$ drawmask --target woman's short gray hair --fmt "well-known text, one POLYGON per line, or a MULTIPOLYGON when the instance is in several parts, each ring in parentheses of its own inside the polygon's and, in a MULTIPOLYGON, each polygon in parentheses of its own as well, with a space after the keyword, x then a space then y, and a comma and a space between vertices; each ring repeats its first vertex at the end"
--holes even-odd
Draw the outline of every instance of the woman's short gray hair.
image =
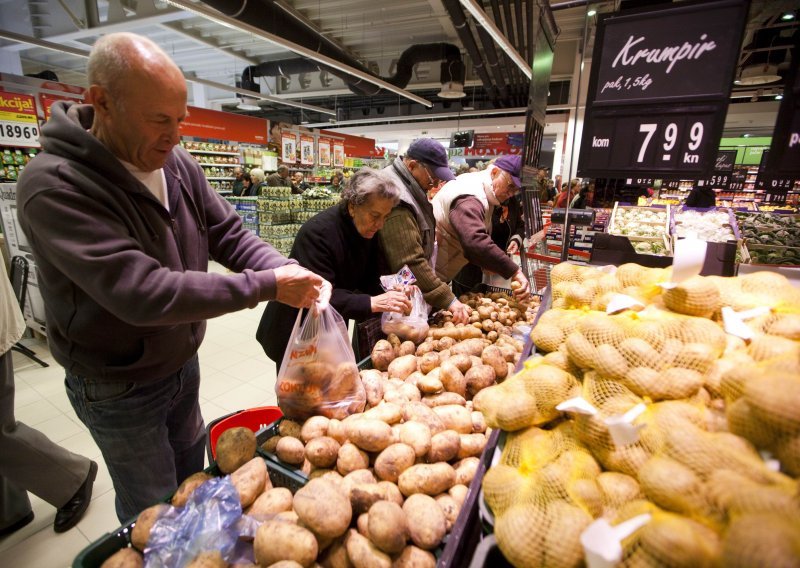
POLYGON ((355 206, 363 205, 369 198, 372 195, 391 200, 394 206, 399 203, 400 190, 392 179, 382 172, 369 168, 365 167, 360 169, 351 176, 346 187, 342 192, 342 200, 355 206))
POLYGON ((259 183, 265 180, 265 173, 263 169, 255 168, 250 171, 251 178, 254 183, 259 183))

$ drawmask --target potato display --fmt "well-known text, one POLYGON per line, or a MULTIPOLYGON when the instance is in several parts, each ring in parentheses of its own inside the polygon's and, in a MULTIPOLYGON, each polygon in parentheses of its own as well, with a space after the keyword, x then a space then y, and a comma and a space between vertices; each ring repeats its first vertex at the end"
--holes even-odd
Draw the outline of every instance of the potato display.
POLYGON ((495 536, 504 555, 515 567, 582 566, 586 559, 580 536, 590 524, 601 518, 613 526, 645 514, 648 521, 622 540, 619 566, 694 566, 795 565, 800 557, 800 494, 800 294, 784 277, 771 273, 756 273, 734 278, 696 276, 674 286, 660 286, 669 280, 672 271, 624 264, 613 272, 563 263, 552 269, 553 308, 541 315, 531 335, 539 353, 503 382, 477 391, 472 405, 483 413, 487 425, 508 430, 499 464, 488 470, 482 482, 486 501, 495 516, 495 536), (617 308, 620 293, 637 301, 630 309, 617 308))

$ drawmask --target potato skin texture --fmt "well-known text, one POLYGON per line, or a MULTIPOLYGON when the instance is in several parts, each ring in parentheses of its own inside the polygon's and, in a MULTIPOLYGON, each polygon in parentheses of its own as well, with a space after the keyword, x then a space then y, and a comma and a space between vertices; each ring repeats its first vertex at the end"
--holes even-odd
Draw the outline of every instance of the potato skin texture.
POLYGON ((374 465, 375 473, 379 479, 396 483, 401 473, 413 465, 416 459, 416 454, 414 448, 406 444, 400 443, 391 445, 381 452, 375 460, 374 465))
POLYGON ((171 499, 172 506, 176 507, 180 507, 184 506, 193 492, 206 481, 212 478, 210 475, 204 472, 197 472, 184 480, 173 495, 171 499))
POLYGON ((321 468, 329 468, 335 464, 337 460, 339 450, 341 446, 335 439, 325 436, 321 436, 310 440, 306 445, 305 450, 305 457, 314 467, 321 468))
POLYGON ((279 459, 289 464, 298 466, 303 464, 305 457, 305 447, 300 439, 290 436, 285 436, 279 440, 276 446, 276 454, 279 459))
POLYGON ((140 513, 131 534, 131 542, 135 548, 141 551, 145 549, 152 527, 158 519, 162 515, 168 510, 169 506, 163 503, 151 506, 140 513))
POLYGON ((103 562, 100 568, 143 568, 144 564, 144 560, 141 554, 133 548, 128 547, 119 550, 112 555, 103 562))
POLYGON ((245 427, 235 427, 224 431, 220 436, 217 442, 216 451, 216 462, 220 470, 226 474, 230 474, 254 457, 257 446, 256 438, 253 431, 245 427))
POLYGON ((406 515, 409 531, 409 535, 414 544, 423 550, 430 550, 437 547, 446 534, 446 518, 441 508, 431 496, 419 494, 414 494, 407 498, 403 506, 403 510, 406 515))
POLYGON ((311 566, 315 561, 318 555, 318 543, 312 532, 295 524, 274 520, 270 520, 262 524, 257 530, 254 542, 255 559, 259 565, 268 566, 283 560, 292 560, 305 567, 311 566))
POLYGON ((347 555, 355 568, 391 568, 392 561, 390 556, 381 551, 367 538, 360 534, 354 529, 350 529, 346 541, 347 555))
POLYGON ((243 508, 250 506, 263 491, 267 488, 271 488, 271 483, 268 476, 266 464, 263 458, 259 457, 255 457, 231 474, 231 481, 238 492, 241 504, 243 508))
POLYGON ((379 549, 389 554, 399 553, 406 545, 408 529, 406 518, 401 506, 395 503, 387 501, 378 501, 370 507, 368 515, 368 534, 370 539, 379 549))
POLYGON ((398 486, 401 492, 406 496, 421 493, 431 496, 445 492, 452 487, 455 483, 456 476, 455 471, 449 464, 442 462, 431 464, 417 464, 406 470, 399 476, 398 486))
POLYGON ((317 478, 311 480, 294 494, 293 508, 304 525, 310 529, 316 534, 324 537, 333 538, 340 536, 345 533, 352 519, 353 512, 348 499, 333 482, 323 478, 317 478))

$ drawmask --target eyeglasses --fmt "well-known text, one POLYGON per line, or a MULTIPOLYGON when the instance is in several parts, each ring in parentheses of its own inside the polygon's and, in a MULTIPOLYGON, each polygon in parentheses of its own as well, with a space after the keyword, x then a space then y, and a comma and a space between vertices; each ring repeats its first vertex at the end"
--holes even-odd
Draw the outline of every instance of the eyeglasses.
POLYGON ((511 174, 503 170, 504 177, 507 181, 507 190, 511 195, 515 195, 521 191, 521 188, 516 185, 511 178, 511 174))
POLYGON ((427 189, 431 189, 438 186, 441 182, 439 179, 433 176, 427 166, 419 162, 419 164, 428 176, 428 185, 427 189))

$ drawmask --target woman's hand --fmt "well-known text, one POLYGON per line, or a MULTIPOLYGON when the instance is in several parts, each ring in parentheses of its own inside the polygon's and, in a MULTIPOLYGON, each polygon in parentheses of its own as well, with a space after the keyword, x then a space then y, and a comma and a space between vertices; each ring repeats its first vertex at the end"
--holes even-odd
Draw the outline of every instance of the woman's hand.
POLYGON ((406 293, 402 291, 390 291, 383 294, 371 297, 371 308, 373 313, 386 312, 394 312, 409 316, 412 307, 411 302, 406 293))
POLYGON ((507 254, 512 255, 517 254, 519 251, 519 245, 517 241, 518 240, 511 240, 508 245, 506 250, 507 254))

